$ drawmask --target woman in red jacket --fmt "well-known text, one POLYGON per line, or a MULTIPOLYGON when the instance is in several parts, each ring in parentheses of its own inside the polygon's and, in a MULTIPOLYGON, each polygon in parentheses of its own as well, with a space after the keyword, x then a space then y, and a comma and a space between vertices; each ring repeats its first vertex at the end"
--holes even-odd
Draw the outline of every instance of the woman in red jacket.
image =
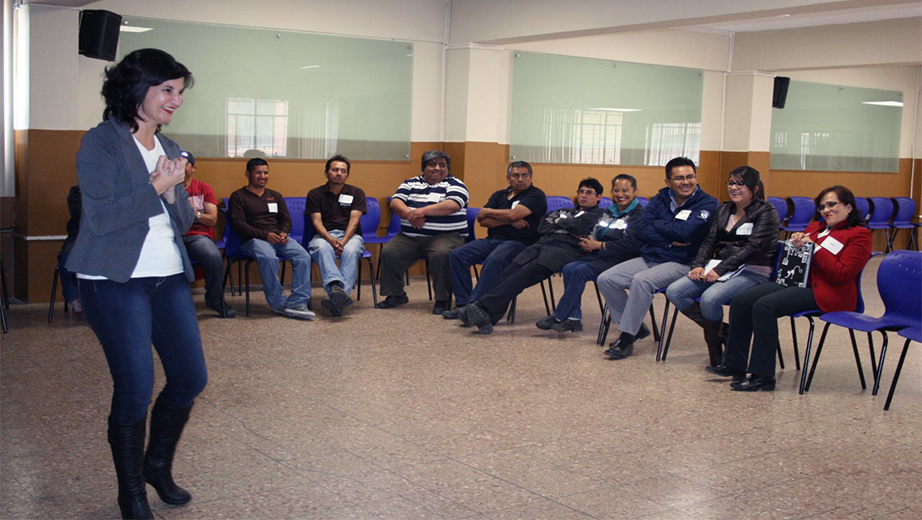
POLYGON ((809 310, 834 311, 854 311, 858 295, 858 277, 870 257, 871 249, 871 232, 864 227, 852 192, 843 186, 833 186, 822 191, 816 198, 818 215, 803 233, 796 233, 791 236, 794 245, 815 244, 807 287, 786 287, 776 284, 763 284, 744 291, 732 299, 730 310, 730 328, 727 347, 723 363, 717 367, 707 367, 710 372, 735 379, 730 388, 739 391, 775 390, 775 353, 779 345, 777 318, 809 310), (746 379, 746 363, 751 340, 752 351, 748 366, 750 377, 746 379))

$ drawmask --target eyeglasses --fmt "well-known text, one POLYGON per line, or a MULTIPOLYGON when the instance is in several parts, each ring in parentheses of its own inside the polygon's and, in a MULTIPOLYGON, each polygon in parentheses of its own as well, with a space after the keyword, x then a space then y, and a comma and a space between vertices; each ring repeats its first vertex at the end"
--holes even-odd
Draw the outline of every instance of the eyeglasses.
POLYGON ((740 188, 746 186, 746 184, 740 181, 732 181, 732 180, 726 182, 726 186, 729 188, 740 188))
POLYGON ((669 180, 676 183, 681 183, 687 181, 691 181, 695 179, 696 175, 694 174, 690 174, 692 175, 682 176, 678 176, 670 178, 669 180))
POLYGON ((840 204, 842 204, 842 202, 838 201, 828 201, 830 202, 820 203, 818 206, 816 211, 821 212, 825 209, 833 209, 840 204))
POLYGON ((591 189, 579 189, 577 193, 580 194, 585 195, 589 195, 594 196, 598 194, 595 190, 591 189))

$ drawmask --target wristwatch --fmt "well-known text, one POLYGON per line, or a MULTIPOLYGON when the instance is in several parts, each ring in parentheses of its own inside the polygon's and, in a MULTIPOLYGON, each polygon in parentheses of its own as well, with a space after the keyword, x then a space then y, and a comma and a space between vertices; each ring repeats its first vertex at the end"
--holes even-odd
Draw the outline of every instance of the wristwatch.
POLYGON ((199 220, 202 214, 202 212, 197 210, 196 212, 195 219, 197 221, 199 220))

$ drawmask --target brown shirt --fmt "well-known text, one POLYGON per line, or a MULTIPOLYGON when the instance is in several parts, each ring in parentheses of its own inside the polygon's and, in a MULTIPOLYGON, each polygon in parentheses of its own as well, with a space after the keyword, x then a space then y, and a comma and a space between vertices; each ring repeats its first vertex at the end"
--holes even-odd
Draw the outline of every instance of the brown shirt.
MULTIPOLYGON (((346 230, 353 210, 361 211, 363 215, 367 212, 366 197, 363 190, 354 186, 346 184, 342 187, 340 194, 334 194, 329 189, 327 183, 308 192, 306 200, 306 214, 320 213, 323 226, 328 230, 346 230)), ((362 232, 360 223, 354 234, 361 236, 362 232)))
POLYGON ((279 192, 266 188, 262 196, 258 196, 244 187, 233 192, 228 202, 231 224, 241 237, 242 243, 254 238, 266 240, 269 233, 289 233, 292 227, 292 222, 284 198, 279 192))

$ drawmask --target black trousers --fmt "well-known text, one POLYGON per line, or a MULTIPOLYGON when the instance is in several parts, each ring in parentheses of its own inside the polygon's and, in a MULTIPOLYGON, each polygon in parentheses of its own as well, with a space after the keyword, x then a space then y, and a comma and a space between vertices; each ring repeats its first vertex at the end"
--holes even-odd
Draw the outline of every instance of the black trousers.
POLYGON ((732 299, 730 309, 730 326, 724 363, 730 369, 745 370, 749 356, 748 372, 756 376, 774 377, 776 352, 779 345, 778 330, 778 318, 818 308, 811 288, 786 287, 773 283, 765 283, 746 290, 738 294, 732 299), (752 345, 752 351, 749 357, 750 341, 752 345))
POLYGON ((512 300, 526 288, 535 285, 548 278, 555 272, 550 268, 540 265, 535 259, 523 265, 511 264, 503 270, 497 283, 478 300, 480 304, 490 315, 493 324, 498 323, 506 312, 512 300))

